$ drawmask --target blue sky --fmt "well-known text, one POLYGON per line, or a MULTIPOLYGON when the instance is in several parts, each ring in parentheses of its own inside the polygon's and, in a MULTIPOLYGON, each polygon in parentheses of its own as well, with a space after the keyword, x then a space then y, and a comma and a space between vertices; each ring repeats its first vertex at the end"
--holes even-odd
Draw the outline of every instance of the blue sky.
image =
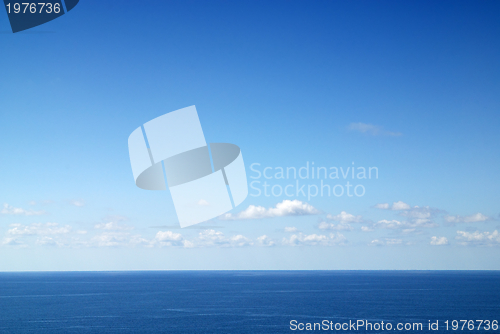
MULTIPOLYGON (((0 13, 0 157, 0 253, 0 270, 245 269, 500 269, 499 213, 500 37, 499 2, 298 1, 180 2, 103 2, 81 1, 70 13, 36 28, 12 35, 6 13, 0 13), (179 229, 170 193, 139 190, 134 184, 127 149, 127 138, 136 127, 158 116, 191 105, 196 105, 207 142, 231 142, 241 147, 250 183, 253 162, 262 167, 302 167, 308 163, 326 167, 377 166, 379 179, 349 181, 365 186, 364 197, 250 196, 225 219, 215 219, 191 229, 179 229)), ((270 180, 269 184, 285 186, 297 180, 270 180)), ((349 180, 328 180, 332 186, 349 180)))

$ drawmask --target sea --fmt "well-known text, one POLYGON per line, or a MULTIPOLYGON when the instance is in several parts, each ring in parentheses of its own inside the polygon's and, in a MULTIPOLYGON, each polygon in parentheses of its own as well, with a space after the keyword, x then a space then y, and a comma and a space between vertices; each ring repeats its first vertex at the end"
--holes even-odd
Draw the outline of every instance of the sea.
POLYGON ((494 271, 134 271, 126 272, 0 272, 0 333, 299 333, 382 333, 389 332, 416 333, 499 333, 498 322, 500 318, 500 272, 494 271))

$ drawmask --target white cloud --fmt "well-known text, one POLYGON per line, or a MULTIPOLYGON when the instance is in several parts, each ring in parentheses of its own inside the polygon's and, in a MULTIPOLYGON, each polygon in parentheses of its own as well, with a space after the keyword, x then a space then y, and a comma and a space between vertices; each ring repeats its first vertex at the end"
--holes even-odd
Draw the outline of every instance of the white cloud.
POLYGON ((448 239, 446 237, 442 237, 432 236, 431 239, 430 244, 433 245, 437 245, 435 246, 442 245, 448 245, 448 239))
POLYGON ((120 246, 132 246, 140 244, 149 245, 150 241, 138 235, 133 235, 124 231, 132 228, 119 226, 115 223, 111 222, 95 225, 99 228, 104 230, 102 233, 91 236, 87 236, 88 232, 84 230, 79 230, 75 231, 68 225, 62 226, 56 223, 35 223, 27 225, 19 224, 11 224, 3 241, 3 245, 22 245, 27 247, 28 245, 47 246, 70 247, 97 247, 120 246))
POLYGON ((241 235, 237 235, 230 237, 226 237, 222 232, 211 229, 200 232, 196 240, 194 240, 194 246, 209 247, 213 246, 224 247, 229 247, 234 246, 238 247, 251 245, 253 244, 251 240, 241 235))
POLYGON ((380 203, 375 205, 375 208, 381 209, 398 211, 399 210, 409 210, 411 207, 407 203, 400 201, 396 202, 392 202, 394 203, 391 205, 388 203, 380 203))
POLYGON ((142 245, 148 247, 152 247, 151 242, 151 241, 145 238, 138 234, 134 234, 136 235, 130 235, 129 240, 129 245, 134 246, 138 245, 142 245))
POLYGON ((70 204, 75 206, 78 207, 83 207, 85 204, 86 203, 82 200, 72 200, 70 203, 70 204))
POLYGON ((183 238, 181 234, 179 233, 175 233, 171 231, 158 231, 155 237, 156 240, 161 241, 181 241, 183 238))
POLYGON ((239 247, 244 246, 253 245, 253 242, 249 239, 245 237, 242 235, 235 235, 230 238, 231 246, 235 246, 239 247))
POLYGON ((362 216, 358 215, 357 216, 350 214, 345 211, 341 211, 339 214, 335 215, 328 214, 326 218, 329 220, 340 222, 337 224, 329 223, 324 221, 319 224, 318 228, 324 230, 350 231, 354 228, 348 223, 358 223, 363 222, 362 216))
POLYGON ((431 208, 427 206, 423 207, 415 206, 413 208, 400 212, 399 215, 404 217, 408 217, 408 225, 412 227, 435 227, 438 225, 432 221, 441 211, 440 210, 431 208))
POLYGON ((401 201, 397 201, 392 204, 384 203, 376 204, 375 207, 376 208, 395 211, 400 211, 398 215, 417 219, 428 219, 443 211, 427 206, 422 207, 416 206, 412 207, 408 204, 401 201))
POLYGON ((13 237, 5 237, 2 241, 2 245, 8 246, 12 246, 27 247, 27 245, 22 242, 17 238, 13 237))
POLYGON ((424 228, 435 227, 438 225, 432 221, 441 211, 437 209, 431 208, 428 206, 421 207, 417 206, 412 207, 408 204, 399 200, 391 205, 387 203, 382 203, 375 205, 376 208, 388 210, 398 211, 398 216, 407 217, 407 220, 402 222, 395 220, 382 220, 373 226, 380 228, 411 228, 415 227, 424 228))
POLYGON ((315 246, 317 245, 322 246, 326 246, 341 245, 347 242, 347 239, 343 235, 339 233, 333 234, 333 233, 328 236, 324 235, 320 235, 314 234, 307 235, 302 233, 298 233, 293 235, 288 238, 283 238, 282 245, 299 246, 315 246))
POLYGON ((3 204, 3 208, 4 209, 0 210, 0 214, 5 215, 23 215, 27 216, 40 215, 46 214, 46 212, 42 210, 41 211, 27 210, 21 208, 17 208, 10 205, 6 203, 3 204))
POLYGON ((183 246, 186 248, 193 248, 195 247, 194 243, 188 240, 184 240, 183 242, 183 246))
POLYGON ((296 232, 299 230, 295 227, 285 227, 284 230, 285 232, 289 232, 294 233, 292 232, 296 232))
POLYGON ((20 246, 27 247, 28 245, 26 241, 32 241, 31 237, 37 237, 34 244, 41 245, 54 245, 61 246, 65 244, 63 236, 70 234, 72 230, 70 226, 60 226, 56 223, 34 223, 29 225, 17 224, 11 224, 6 233, 6 236, 3 240, 2 244, 12 246, 20 246))
POLYGON ((428 219, 434 216, 437 212, 438 214, 439 210, 433 209, 427 206, 423 207, 415 206, 413 208, 403 209, 401 209, 405 211, 400 212, 399 215, 402 216, 418 219, 428 219))
POLYGON ((341 213, 337 215, 333 215, 329 214, 327 215, 327 219, 341 222, 342 223, 358 223, 363 221, 362 216, 359 215, 355 216, 346 212, 347 211, 342 211, 341 213))
POLYGON ((31 200, 33 201, 29 201, 28 204, 32 206, 39 204, 45 205, 49 205, 54 203, 54 201, 52 200, 43 200, 38 202, 31 200))
POLYGON ((111 231, 111 230, 116 231, 130 230, 134 228, 133 227, 125 225, 120 225, 116 222, 115 221, 111 221, 111 222, 97 224, 93 227, 96 229, 101 229, 111 231))
POLYGON ((417 231, 415 228, 407 228, 409 229, 404 229, 400 231, 404 234, 410 234, 417 231))
POLYGON ((285 200, 282 202, 277 204, 275 208, 269 208, 267 209, 261 206, 257 206, 251 205, 245 210, 234 215, 230 213, 220 216, 220 219, 227 220, 232 220, 255 219, 289 216, 314 215, 321 213, 315 208, 307 203, 302 202, 298 200, 285 200))
POLYGON ((367 226, 361 226, 361 230, 364 232, 369 232, 374 231, 374 229, 367 226))
POLYGON ((153 243, 158 242, 160 246, 184 246, 186 241, 180 233, 175 233, 171 231, 158 231, 155 236, 153 243))
POLYGON ((37 245, 45 245, 58 246, 60 247, 65 245, 66 244, 57 238, 47 236, 43 236, 39 238, 38 237, 35 243, 37 245))
POLYGON ((407 226, 404 222, 402 222, 395 220, 381 220, 374 224, 374 227, 378 228, 387 229, 396 229, 401 228, 407 226))
POLYGON ((376 125, 364 123, 352 123, 348 126, 348 130, 364 133, 375 136, 381 135, 384 136, 400 136, 403 135, 399 132, 393 132, 384 130, 382 127, 376 125))
POLYGON ((203 199, 201 199, 197 204, 201 206, 208 206, 209 204, 209 202, 203 199))
POLYGON ((118 247, 122 246, 127 247, 132 247, 140 245, 147 247, 151 247, 154 245, 152 241, 142 237, 141 235, 136 234, 132 234, 128 232, 114 231, 105 231, 100 234, 94 236, 88 241, 81 241, 77 240, 76 245, 77 246, 96 247, 118 247))
POLYGON ((402 244, 402 239, 386 239, 386 245, 397 245, 402 244))
POLYGON ((491 217, 489 217, 481 213, 477 213, 472 215, 466 216, 462 216, 458 215, 454 216, 449 215, 444 218, 446 222, 451 223, 466 223, 483 222, 489 220, 491 220, 491 217))
POLYGON ((346 231, 350 231, 354 229, 353 228, 350 224, 346 223, 342 223, 336 224, 324 222, 320 222, 320 223, 318 226, 319 229, 326 230, 346 231))
POLYGON ((472 233, 464 231, 457 231, 457 235, 456 239, 461 241, 461 244, 466 245, 496 245, 500 244, 500 233, 496 230, 492 232, 482 232, 476 231, 472 233))
POLYGON ((24 235, 44 235, 65 234, 71 232, 71 227, 67 225, 65 226, 60 226, 56 223, 44 223, 46 224, 38 223, 34 223, 29 225, 15 224, 10 225, 11 228, 7 232, 8 235, 15 235, 19 236, 24 235))
POLYGON ((114 233, 105 232, 95 236, 91 238, 90 243, 87 245, 91 246, 108 247, 124 245, 128 244, 129 238, 129 233, 118 233, 114 232, 114 233))
POLYGON ((274 246, 275 244, 275 242, 270 238, 266 235, 263 235, 257 238, 257 242, 259 245, 266 246, 274 246))
POLYGON ((382 240, 378 239, 373 240, 368 244, 370 245, 377 246, 390 245, 388 246, 395 245, 399 245, 403 244, 403 243, 402 239, 400 239, 386 238, 382 240))
POLYGON ((415 219, 411 219, 407 221, 389 220, 381 220, 374 224, 373 225, 374 228, 387 229, 402 229, 406 230, 406 233, 412 232, 417 228, 422 228, 426 227, 426 228, 438 226, 428 219, 424 219, 416 218, 415 219))
POLYGON ((391 210, 408 210, 410 209, 410 205, 401 201, 397 201, 399 202, 394 202, 391 208, 391 210))
POLYGON ((106 230, 106 231, 91 238, 89 242, 85 242, 84 245, 90 247, 135 247, 137 246, 152 247, 156 246, 161 247, 178 246, 188 248, 192 247, 192 243, 184 238, 181 234, 170 231, 158 231, 153 239, 147 239, 138 234, 132 234, 128 232, 124 232, 119 230, 106 230))

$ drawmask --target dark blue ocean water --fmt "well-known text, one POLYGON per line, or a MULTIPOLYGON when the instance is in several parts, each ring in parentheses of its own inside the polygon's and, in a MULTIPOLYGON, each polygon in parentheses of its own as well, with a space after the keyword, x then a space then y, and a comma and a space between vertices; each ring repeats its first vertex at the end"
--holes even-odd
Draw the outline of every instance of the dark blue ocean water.
MULTIPOLYGON (((290 329, 290 321, 295 320, 299 323, 320 323, 324 320, 331 325, 365 320, 372 323, 389 322, 394 327, 399 323, 423 323, 423 330, 402 332, 428 333, 428 323, 439 320, 439 333, 463 332, 496 333, 500 331, 477 329, 478 321, 473 331, 452 330, 451 320, 500 320, 500 272, 316 271, 164 271, 160 272, 72 272, 0 273, 0 333, 260 333, 283 333, 310 332, 290 329), (449 320, 449 331, 445 328, 444 320, 449 320)), ((367 329, 331 331, 319 330, 313 332, 381 333, 387 331, 367 329)))

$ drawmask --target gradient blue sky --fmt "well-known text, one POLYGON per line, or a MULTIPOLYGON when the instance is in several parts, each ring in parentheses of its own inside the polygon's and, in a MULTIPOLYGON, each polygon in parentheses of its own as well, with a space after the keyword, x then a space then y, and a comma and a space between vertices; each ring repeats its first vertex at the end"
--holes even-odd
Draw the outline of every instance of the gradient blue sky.
MULTIPOLYGON (((496 1, 176 1, 106 2, 83 0, 70 13, 41 26, 12 35, 6 12, 0 13, 0 236, 0 270, 240 269, 500 269, 499 175, 500 131, 500 3, 496 1), (363 197, 249 197, 231 213, 232 220, 215 219, 190 229, 180 229, 169 192, 143 191, 134 185, 127 149, 127 138, 136 127, 160 115, 195 104, 208 142, 228 142, 240 145, 250 181, 250 164, 300 168, 308 162, 327 167, 376 166, 380 172, 378 180, 353 180, 367 188, 363 197), (252 205, 266 208, 260 216, 248 208, 252 205), (243 211, 249 219, 238 219, 243 211)), ((286 185, 296 180, 268 180, 270 184, 286 185)), ((330 185, 346 183, 342 180, 329 180, 330 185)))

